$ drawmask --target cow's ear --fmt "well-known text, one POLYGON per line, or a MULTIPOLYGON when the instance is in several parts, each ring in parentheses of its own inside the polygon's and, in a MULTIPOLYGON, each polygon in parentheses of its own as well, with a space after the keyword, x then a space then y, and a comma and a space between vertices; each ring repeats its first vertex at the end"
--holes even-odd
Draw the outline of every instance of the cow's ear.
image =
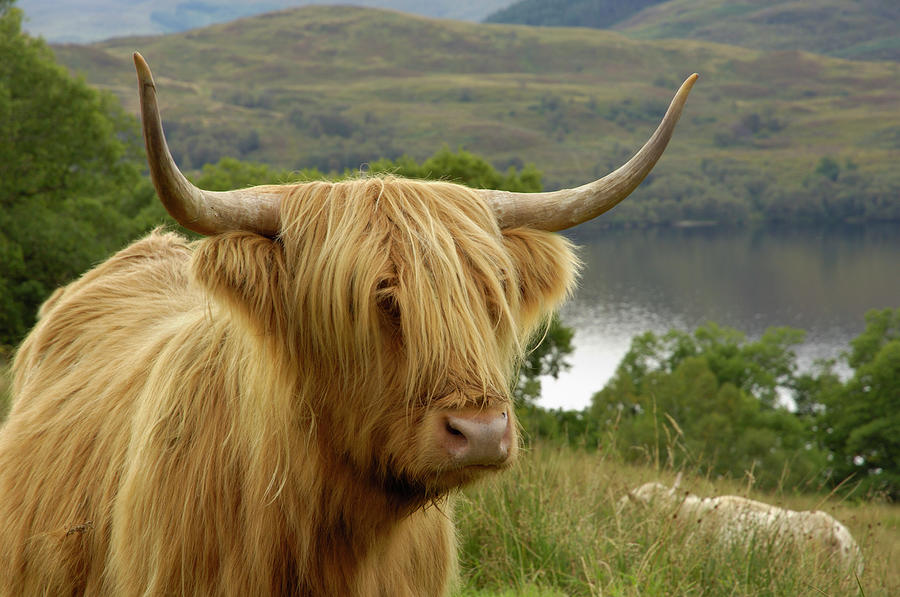
POLYGON ((280 242, 251 233, 241 232, 231 232, 204 239, 198 243, 193 258, 193 271, 198 282, 208 290, 216 301, 244 316, 262 327, 262 331, 268 333, 280 330, 285 326, 285 311, 286 270, 284 263, 283 247, 280 242))
POLYGON ((518 270, 520 296, 522 308, 520 317, 525 328, 529 327, 555 310, 570 293, 574 286, 576 275, 580 264, 574 253, 571 243, 562 236, 552 233, 525 228, 516 228, 503 231, 505 245, 518 270))

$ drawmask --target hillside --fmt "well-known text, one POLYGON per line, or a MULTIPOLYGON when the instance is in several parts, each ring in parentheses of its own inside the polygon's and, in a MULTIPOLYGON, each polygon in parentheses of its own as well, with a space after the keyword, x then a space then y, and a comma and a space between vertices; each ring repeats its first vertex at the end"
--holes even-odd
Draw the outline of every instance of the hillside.
POLYGON ((115 92, 131 112, 138 112, 131 53, 140 49, 156 72, 164 118, 175 156, 183 167, 196 168, 227 155, 289 168, 356 169, 361 163, 406 153, 420 160, 446 145, 480 153, 502 168, 532 161, 544 172, 547 188, 578 183, 616 166, 649 136, 679 83, 694 70, 702 74, 668 153, 631 203, 616 210, 616 217, 642 222, 706 219, 741 221, 759 216, 779 219, 816 218, 819 211, 831 219, 900 218, 900 182, 895 166, 900 143, 900 64, 845 61, 796 52, 771 53, 691 41, 638 41, 606 30, 536 28, 441 21, 383 11, 327 7, 308 7, 253 17, 184 33, 55 47, 60 60, 98 86, 115 92))
POLYGON ((237 18, 304 5, 323 4, 353 5, 387 9, 431 17, 475 21, 479 21, 492 12, 509 4, 512 0, 409 0, 227 0, 216 2, 197 0, 83 0, 76 2, 68 0, 18 0, 17 4, 28 16, 23 29, 35 36, 41 36, 51 42, 66 42, 85 43, 122 36, 172 33, 229 21, 237 18))
POLYGON ((628 2, 613 0, 520 0, 487 16, 484 22, 532 25, 533 26, 570 26, 601 28, 608 28, 632 16, 645 8, 666 0, 632 0, 628 2))
POLYGON ((892 0, 759 0, 734 2, 721 0, 671 0, 651 7, 616 25, 617 29, 640 38, 655 39, 674 37, 718 42, 769 50, 802 50, 851 59, 868 60, 900 60, 900 2, 892 0))
POLYGON ((581 26, 611 28, 641 39, 680 38, 722 43, 772 51, 805 51, 858 60, 900 60, 900 3, 895 0, 680 0, 641 0, 637 2, 623 3, 606 0, 522 0, 488 16, 486 21, 551 26, 581 26))

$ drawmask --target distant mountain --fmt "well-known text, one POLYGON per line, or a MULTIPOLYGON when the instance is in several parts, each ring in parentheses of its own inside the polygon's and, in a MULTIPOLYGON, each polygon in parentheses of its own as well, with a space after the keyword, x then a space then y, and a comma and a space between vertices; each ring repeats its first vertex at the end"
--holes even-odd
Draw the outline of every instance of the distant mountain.
POLYGON ((617 25, 617 29, 637 37, 655 39, 675 37, 696 39, 770 50, 802 50, 851 59, 868 60, 900 60, 900 0, 757 0, 749 1, 715 0, 670 0, 645 10, 617 25))
POLYGON ((532 25, 533 26, 574 26, 600 28, 607 28, 628 18, 645 8, 666 0, 633 0, 629 2, 618 0, 521 0, 489 15, 484 22, 532 25))
POLYGON ((363 163, 407 154, 419 161, 446 146, 476 152, 501 169, 533 162, 543 173, 547 189, 579 184, 617 168, 651 135, 678 85, 694 70, 701 75, 666 155, 632 200, 616 209, 613 218, 641 224, 687 220, 743 221, 772 217, 783 221, 900 218, 900 171, 895 166, 900 143, 900 62, 850 62, 802 52, 768 52, 689 40, 638 41, 612 31, 583 28, 542 28, 430 19, 382 10, 318 6, 270 13, 176 34, 116 39, 88 45, 54 45, 58 59, 93 85, 116 93, 131 113, 138 112, 132 52, 139 49, 154 69, 166 131, 177 163, 190 171, 227 156, 295 170, 314 166, 324 171, 357 170, 363 163))
POLYGON ((18 0, 17 6, 25 12, 24 30, 32 35, 41 36, 51 42, 69 42, 84 43, 122 36, 173 33, 282 9, 315 4, 338 4, 382 8, 430 17, 474 21, 479 21, 492 12, 509 4, 511 0, 256 0, 108 0, 18 0))
POLYGON ((766 50, 799 50, 858 60, 900 60, 900 0, 669 0, 661 2, 640 1, 619 3, 612 0, 523 0, 486 18, 493 22, 526 23, 534 25, 586 26, 612 28, 632 36, 645 39, 683 38, 710 41, 766 50), (639 6, 640 10, 620 19, 615 11, 639 6), (591 19, 590 15, 596 13, 609 14, 609 18, 591 19))

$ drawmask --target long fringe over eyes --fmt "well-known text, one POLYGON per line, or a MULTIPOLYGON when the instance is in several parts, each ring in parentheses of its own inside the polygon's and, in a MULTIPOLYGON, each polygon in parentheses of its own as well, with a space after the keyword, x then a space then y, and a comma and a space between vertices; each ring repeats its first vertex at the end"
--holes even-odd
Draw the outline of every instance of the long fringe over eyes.
MULTIPOLYGON (((383 388, 399 356, 406 361, 400 384, 408 401, 436 396, 451 388, 440 387, 443 380, 464 378, 478 381, 484 394, 506 395, 510 374, 531 330, 516 327, 522 300, 519 264, 514 263, 492 213, 475 192, 460 185, 385 177, 334 183, 320 182, 301 185, 283 202, 282 215, 286 262, 295 268, 293 306, 302 314, 305 328, 297 331, 302 350, 315 355, 311 362, 324 366, 349 385, 358 385, 362 363, 362 377, 383 388)), ((571 282, 571 274, 561 283, 563 295, 571 282)))

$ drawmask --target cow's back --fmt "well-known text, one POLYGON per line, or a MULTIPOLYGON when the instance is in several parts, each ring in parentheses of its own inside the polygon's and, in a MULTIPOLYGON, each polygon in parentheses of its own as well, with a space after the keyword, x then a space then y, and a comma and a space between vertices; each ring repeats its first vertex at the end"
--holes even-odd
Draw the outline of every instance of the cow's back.
POLYGON ((8 420, 0 431, 0 571, 0 595, 37 594, 71 594, 104 592, 100 571, 108 550, 112 501, 118 485, 137 395, 144 385, 153 356, 184 312, 200 308, 189 281, 190 250, 182 237, 155 233, 130 246, 68 286, 55 292, 41 309, 39 321, 21 347, 14 361, 13 403, 8 420))

